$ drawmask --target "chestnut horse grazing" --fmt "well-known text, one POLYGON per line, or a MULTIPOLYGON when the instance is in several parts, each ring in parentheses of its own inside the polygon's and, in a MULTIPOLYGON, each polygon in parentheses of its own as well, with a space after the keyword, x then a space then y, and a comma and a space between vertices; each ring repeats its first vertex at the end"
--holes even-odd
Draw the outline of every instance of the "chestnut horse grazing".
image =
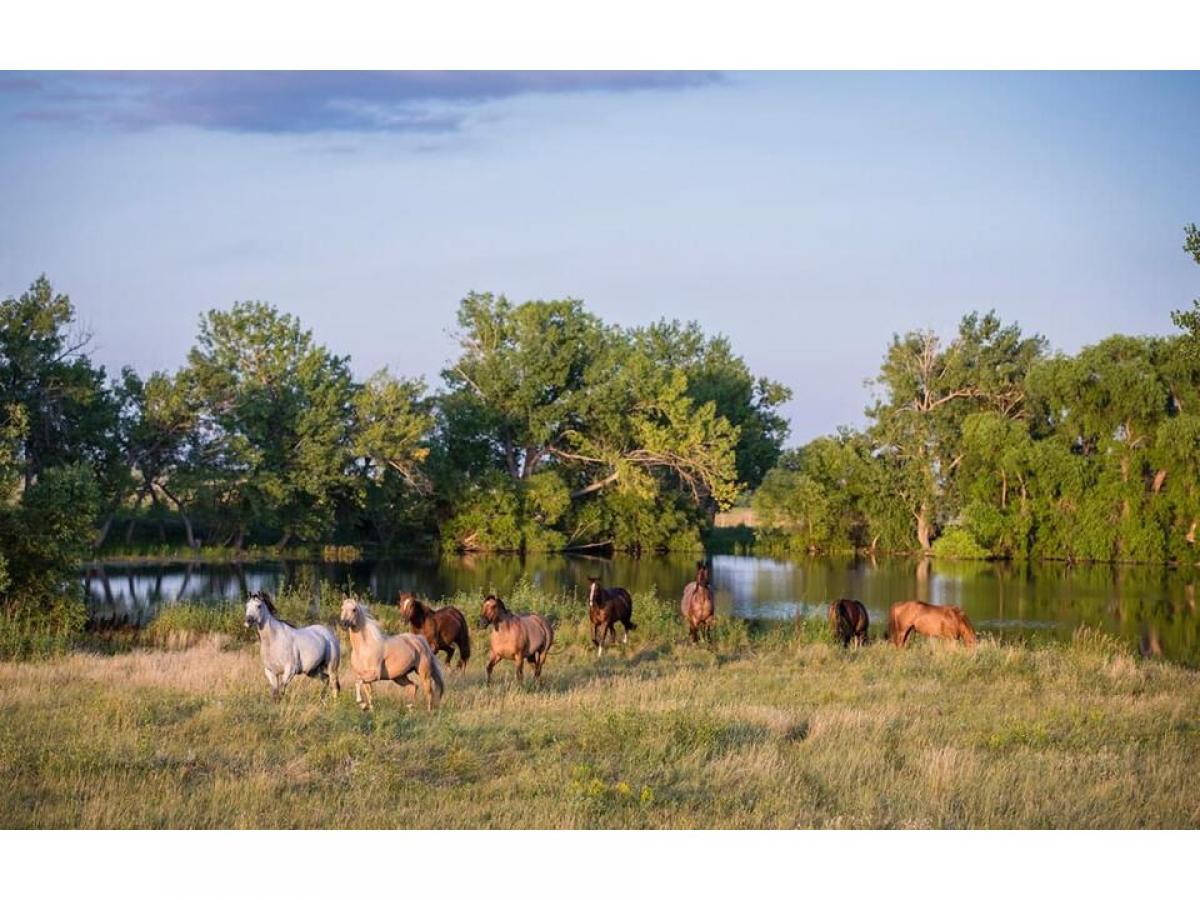
POLYGON ((955 606, 937 606, 916 600, 892 604, 889 613, 888 637, 896 647, 904 647, 912 632, 931 637, 940 637, 953 640, 961 638, 966 647, 974 647, 976 643, 975 631, 962 609, 955 606))
POLYGON ((468 626, 464 616, 457 608, 450 606, 435 610, 422 602, 412 593, 400 592, 398 596, 399 614, 410 623, 411 633, 423 635, 435 655, 440 651, 445 651, 447 666, 452 662, 456 647, 460 652, 459 669, 465 668, 471 652, 468 626))
POLYGON ((864 646, 868 642, 869 617, 865 607, 860 601, 842 598, 831 604, 828 613, 829 623, 834 633, 846 648, 853 642, 856 647, 864 646))
POLYGON ((621 587, 603 588, 597 577, 589 577, 588 610, 593 632, 593 643, 597 648, 598 659, 602 655, 605 642, 611 636, 615 642, 615 626, 619 621, 623 626, 623 643, 627 644, 629 631, 637 627, 632 621, 632 612, 633 600, 628 591, 621 587))
POLYGON ((540 677, 545 660, 554 639, 553 629, 547 620, 537 614, 516 614, 509 612, 501 600, 495 595, 489 595, 485 600, 482 608, 480 625, 489 629, 490 655, 487 665, 487 684, 491 683, 493 667, 503 658, 515 661, 517 681, 523 681, 523 666, 526 661, 533 663, 535 677, 540 677))
POLYGON ((373 710, 373 694, 371 685, 378 680, 391 680, 412 689, 409 697, 415 701, 416 685, 407 677, 415 671, 421 683, 429 711, 440 702, 445 690, 440 664, 423 636, 416 634, 385 635, 368 608, 354 597, 346 597, 341 609, 339 623, 349 631, 351 650, 351 667, 356 677, 355 694, 358 705, 365 710, 373 710))
POLYGON ((691 640, 697 643, 702 629, 706 641, 711 639, 709 628, 715 613, 715 603, 709 583, 710 573, 704 561, 697 564, 697 571, 695 581, 685 586, 680 605, 682 615, 688 627, 691 640))

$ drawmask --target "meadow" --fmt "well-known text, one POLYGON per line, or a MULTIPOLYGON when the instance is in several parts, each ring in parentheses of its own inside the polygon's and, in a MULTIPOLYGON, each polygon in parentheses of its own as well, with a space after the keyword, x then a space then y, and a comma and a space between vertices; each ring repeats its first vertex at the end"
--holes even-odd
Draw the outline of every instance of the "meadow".
MULTIPOLYGON (((673 597, 638 594, 631 642, 595 659, 582 604, 521 584, 510 597, 511 608, 543 611, 556 621, 557 639, 542 681, 515 685, 511 663, 500 663, 493 686, 483 684, 488 640, 477 624, 479 597, 455 598, 472 624, 473 655, 466 672, 450 671, 444 706, 434 714, 407 707, 399 687, 380 686, 374 715, 358 711, 345 661, 341 698, 321 701, 317 681, 294 681, 282 703, 273 703, 258 663, 257 642, 241 625, 241 605, 179 604, 140 632, 93 636, 90 645, 47 660, 0 665, 0 828, 805 828, 1193 828, 1199 826, 1200 673, 1169 663, 1139 660, 1114 639, 1082 628, 1068 644, 1003 644, 984 635, 977 650, 921 641, 903 653, 879 641, 859 650, 842 650, 814 620, 757 624, 723 619, 710 647, 686 644, 673 597)), ((279 606, 288 618, 334 620, 339 593, 326 585, 318 598, 285 592, 279 606)), ((393 606, 374 605, 386 629, 399 629, 393 606)))

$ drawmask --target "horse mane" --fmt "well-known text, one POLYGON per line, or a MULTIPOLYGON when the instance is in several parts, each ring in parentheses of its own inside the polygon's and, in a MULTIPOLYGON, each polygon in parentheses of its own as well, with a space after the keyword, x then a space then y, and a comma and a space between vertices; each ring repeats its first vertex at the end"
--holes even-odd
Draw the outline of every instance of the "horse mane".
POLYGON ((264 604, 271 616, 281 623, 294 629, 298 627, 280 616, 277 609, 272 602, 268 593, 264 591, 262 591, 250 596, 256 597, 264 604))
POLYGON ((355 599, 356 608, 361 616, 361 620, 362 624, 361 629, 364 633, 369 635, 371 639, 382 642, 385 636, 376 618, 369 608, 361 602, 355 599))

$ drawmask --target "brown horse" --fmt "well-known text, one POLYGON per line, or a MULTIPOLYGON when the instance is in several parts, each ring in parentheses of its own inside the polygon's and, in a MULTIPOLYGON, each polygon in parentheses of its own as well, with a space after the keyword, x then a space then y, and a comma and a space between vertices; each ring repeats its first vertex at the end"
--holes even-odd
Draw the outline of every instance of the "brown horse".
POLYGON ((444 692, 444 682, 439 662, 423 636, 409 633, 393 635, 386 635, 364 604, 353 597, 346 597, 342 606, 339 619, 342 626, 348 629, 351 647, 351 667, 357 680, 355 688, 356 700, 363 710, 373 710, 373 683, 380 680, 391 680, 410 689, 410 700, 416 700, 416 685, 407 677, 415 672, 420 681, 426 697, 427 707, 431 711, 440 701, 444 692))
POLYGON ((401 617, 408 621, 412 633, 424 636, 434 653, 445 651, 447 665, 451 665, 456 647, 460 652, 459 669, 465 669, 471 652, 468 626, 465 617, 457 608, 450 606, 435 610, 421 601, 412 593, 398 592, 398 604, 401 617))
POLYGON ((526 661, 533 663, 535 677, 540 677, 545 660, 554 639, 553 629, 549 622, 538 614, 516 614, 509 612, 502 601, 495 595, 489 595, 483 603, 480 625, 489 629, 490 654, 486 669, 487 683, 491 683, 493 667, 502 659, 512 659, 516 665, 517 681, 523 681, 523 666, 526 661))
POLYGON ((697 571, 695 581, 685 586, 680 605, 681 613, 689 629, 690 638, 694 642, 698 642, 702 630, 705 641, 711 640, 710 627, 715 614, 715 603, 709 583, 710 574, 707 566, 703 561, 697 564, 697 571))
POLYGON ((842 598, 831 604, 828 613, 829 623, 834 633, 846 648, 853 642, 856 647, 864 646, 868 642, 869 617, 865 607, 860 601, 842 598))
POLYGON ((954 606, 937 606, 916 600, 892 604, 889 614, 888 637, 896 647, 904 647, 913 632, 930 637, 940 637, 950 639, 961 639, 967 648, 976 646, 975 632, 969 620, 961 608, 954 606))
POLYGON ((632 621, 633 600, 628 591, 621 587, 603 588, 597 577, 589 577, 588 610, 593 632, 593 643, 597 648, 598 659, 602 654, 605 643, 610 636, 615 642, 615 626, 619 621, 623 626, 623 643, 628 643, 628 633, 637 627, 632 621))

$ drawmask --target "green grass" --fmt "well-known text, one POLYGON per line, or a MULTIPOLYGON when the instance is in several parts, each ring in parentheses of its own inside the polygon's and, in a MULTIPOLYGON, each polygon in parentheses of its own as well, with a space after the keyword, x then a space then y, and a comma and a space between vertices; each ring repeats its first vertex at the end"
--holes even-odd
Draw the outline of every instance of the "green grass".
MULTIPOLYGON (((1123 827, 1199 826, 1200 673, 1165 663, 1136 661, 1111 638, 1081 631, 1070 645, 1025 647, 984 640, 974 653, 957 646, 920 644, 902 653, 880 642, 855 652, 831 645, 819 624, 720 622, 712 648, 686 644, 673 600, 639 595, 631 643, 595 660, 581 604, 522 586, 512 596, 513 609, 539 609, 557 620, 557 641, 541 683, 514 684, 511 663, 500 663, 492 687, 483 684, 487 634, 473 627, 474 657, 465 673, 450 673, 444 707, 433 715, 406 707, 398 687, 380 687, 373 716, 359 712, 348 693, 322 704, 317 682, 295 681, 282 704, 271 703, 253 642, 240 626, 241 607, 169 610, 130 653, 74 653, 44 662, 0 664, 0 827, 1123 827)), ((289 592, 280 600, 288 617, 333 620, 338 592, 327 590, 318 602, 289 592)), ((474 627, 479 598, 463 598, 459 602, 474 627)), ((376 607, 386 627, 397 628, 392 607, 376 607)))

